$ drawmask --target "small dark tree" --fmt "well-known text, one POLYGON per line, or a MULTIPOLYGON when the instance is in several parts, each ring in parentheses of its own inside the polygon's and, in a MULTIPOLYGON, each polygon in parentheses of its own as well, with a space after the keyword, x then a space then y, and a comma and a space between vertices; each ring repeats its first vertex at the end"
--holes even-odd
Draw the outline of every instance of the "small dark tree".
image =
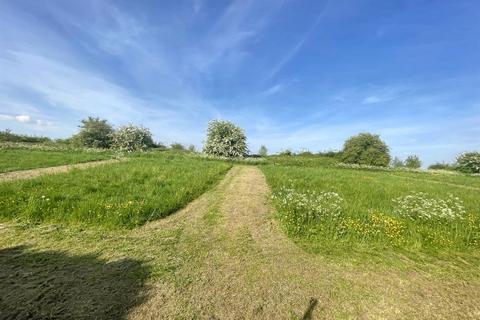
POLYGON ((280 156, 292 156, 295 154, 289 149, 285 149, 287 150, 284 150, 280 152, 279 153, 280 156))
POLYGON ((174 142, 176 143, 172 143, 170 146, 171 149, 177 151, 185 151, 185 146, 180 143, 174 142))
POLYGON ((365 165, 382 166, 388 166, 390 160, 389 147, 380 139, 379 135, 375 135, 368 133, 361 133, 356 136, 351 137, 345 142, 343 152, 342 160, 347 163, 361 164, 365 165))
POLYGON ((258 154, 263 157, 266 157, 268 154, 268 148, 267 150, 266 146, 262 145, 259 149, 258 154))
POLYGON ((111 125, 105 120, 101 119, 97 117, 89 117, 81 121, 80 130, 73 138, 75 144, 87 147, 100 148, 110 148, 112 143, 112 135, 114 131, 111 125))
POLYGON ((391 163, 391 166, 395 168, 400 168, 405 166, 404 162, 399 158, 398 157, 394 157, 391 163))
POLYGON ((191 144, 188 146, 188 151, 191 152, 196 152, 196 148, 195 145, 191 144))
POLYGON ((407 157, 405 161, 405 166, 408 168, 420 168, 422 164, 422 163, 418 156, 416 155, 411 155, 407 157))

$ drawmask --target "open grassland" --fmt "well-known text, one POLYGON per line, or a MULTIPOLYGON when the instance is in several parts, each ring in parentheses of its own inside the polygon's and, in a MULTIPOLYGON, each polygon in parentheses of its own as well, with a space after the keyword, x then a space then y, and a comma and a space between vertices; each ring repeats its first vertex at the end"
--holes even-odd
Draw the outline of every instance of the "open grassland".
POLYGON ((175 214, 132 230, 119 229, 107 230, 50 224, 28 225, 7 222, 0 225, 0 309, 13 318, 50 318, 67 319, 83 317, 105 319, 295 319, 479 319, 478 293, 480 289, 479 260, 472 255, 443 256, 417 255, 416 260, 397 252, 376 250, 369 253, 370 258, 360 265, 353 262, 356 252, 344 246, 342 259, 335 260, 326 255, 302 250, 281 232, 272 218, 273 211, 268 200, 269 190, 264 177, 257 166, 235 166, 218 185, 175 214))
POLYGON ((84 162, 109 159, 112 158, 112 152, 104 151, 89 151, 78 149, 69 149, 43 150, 39 148, 35 149, 29 148, 19 148, 1 147, 0 145, 0 173, 38 168, 42 168, 62 165, 80 163, 84 162))
POLYGON ((131 228, 165 216, 177 210, 198 196, 220 179, 231 166, 222 162, 214 161, 204 161, 186 156, 164 153, 154 153, 138 156, 131 156, 129 160, 82 170, 73 170, 67 173, 40 177, 32 180, 7 182, 0 184, 0 220, 15 220, 28 223, 38 223, 47 221, 61 223, 96 225, 113 228, 123 227, 131 228))
POLYGON ((355 252, 364 254, 366 260, 371 259, 373 255, 381 258, 383 250, 388 249, 395 251, 437 254, 461 252, 468 254, 478 252, 480 245, 480 183, 478 177, 442 174, 418 173, 394 171, 390 172, 326 167, 307 168, 303 167, 266 165, 261 167, 272 189, 279 218, 285 230, 308 250, 325 253, 335 257, 345 258, 354 256, 355 252))

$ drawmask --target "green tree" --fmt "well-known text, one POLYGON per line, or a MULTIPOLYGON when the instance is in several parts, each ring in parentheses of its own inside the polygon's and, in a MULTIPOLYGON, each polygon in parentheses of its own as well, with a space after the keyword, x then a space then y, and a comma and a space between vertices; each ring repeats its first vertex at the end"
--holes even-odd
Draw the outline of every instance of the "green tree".
POLYGON ((398 157, 394 157, 391 163, 391 166, 395 168, 400 168, 405 166, 404 162, 399 158, 398 157))
POLYGON ((422 164, 422 163, 418 156, 416 155, 411 155, 407 157, 405 161, 405 166, 408 168, 420 168, 422 164))
POLYGON ((75 144, 87 147, 100 148, 110 148, 112 143, 112 135, 114 131, 111 125, 106 120, 95 117, 89 117, 86 119, 81 120, 80 130, 77 134, 73 136, 73 140, 75 144))
POLYGON ((185 151, 185 146, 180 143, 174 142, 176 143, 172 143, 170 146, 171 149, 177 151, 185 151))
POLYGON ((390 160, 389 147, 380 139, 379 135, 376 135, 368 133, 361 133, 346 140, 342 154, 342 160, 347 163, 351 163, 368 165, 379 166, 388 166, 390 160))
POLYGON ((222 120, 213 120, 209 122, 207 132, 207 140, 203 148, 203 152, 209 155, 233 158, 238 157, 242 157, 246 155, 248 151, 246 140, 247 140, 246 136, 243 130, 231 122, 222 120))
POLYGON ((258 154, 263 157, 266 157, 268 154, 268 148, 267 150, 266 146, 262 145, 261 146, 259 149, 258 154))

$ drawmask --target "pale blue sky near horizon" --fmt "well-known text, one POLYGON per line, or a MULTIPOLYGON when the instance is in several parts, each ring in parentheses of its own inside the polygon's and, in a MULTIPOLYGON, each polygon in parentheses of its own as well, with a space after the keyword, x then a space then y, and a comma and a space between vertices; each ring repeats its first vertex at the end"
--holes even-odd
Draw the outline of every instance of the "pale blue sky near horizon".
POLYGON ((150 128, 156 140, 165 143, 179 142, 201 147, 209 119, 231 120, 245 129, 251 150, 255 153, 263 143, 272 153, 287 149, 318 151, 341 149, 346 138, 360 132, 377 133, 391 148, 392 155, 402 158, 415 153, 427 164, 439 161, 453 161, 458 153, 480 148, 480 1, 428 1, 424 0, 392 1, 368 0, 338 1, 253 0, 227 1, 190 0, 186 1, 0 0, 0 129, 11 128, 14 132, 63 138, 75 133, 80 120, 88 116, 98 116, 117 126, 129 123, 140 124, 150 128))

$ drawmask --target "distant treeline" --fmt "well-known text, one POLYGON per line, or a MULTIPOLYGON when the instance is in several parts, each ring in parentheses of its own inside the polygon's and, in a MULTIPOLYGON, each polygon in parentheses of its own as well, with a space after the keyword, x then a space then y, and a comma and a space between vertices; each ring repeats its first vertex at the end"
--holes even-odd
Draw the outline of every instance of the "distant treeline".
POLYGON ((52 142, 52 139, 49 138, 44 136, 36 136, 17 134, 13 133, 11 130, 7 129, 6 130, 0 131, 0 142, 14 142, 35 143, 39 143, 52 142))

